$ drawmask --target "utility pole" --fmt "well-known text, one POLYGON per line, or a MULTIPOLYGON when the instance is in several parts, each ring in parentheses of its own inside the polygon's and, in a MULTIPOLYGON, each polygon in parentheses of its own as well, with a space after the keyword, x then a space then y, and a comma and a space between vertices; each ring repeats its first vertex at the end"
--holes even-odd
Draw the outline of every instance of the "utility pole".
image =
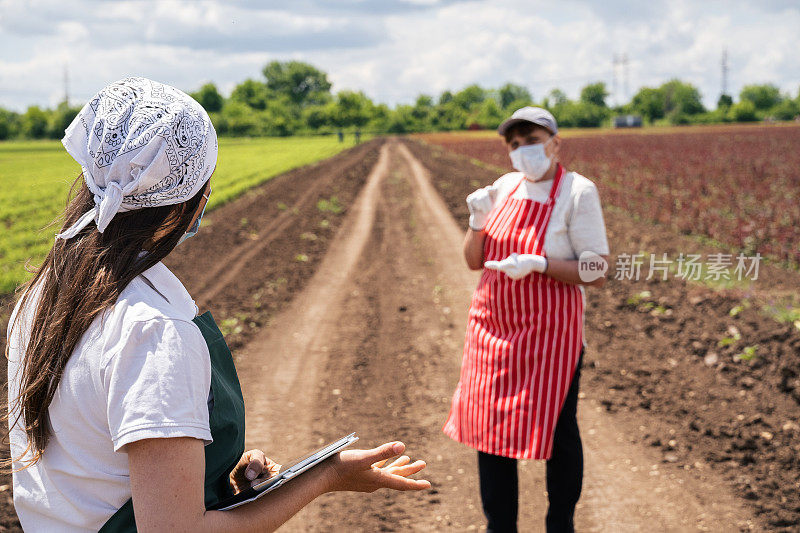
POLYGON ((722 83, 722 88, 721 95, 727 95, 728 79, 728 74, 729 70, 727 49, 723 49, 722 55, 721 66, 722 75, 721 79, 722 83))
POLYGON ((618 66, 620 62, 618 54, 614 53, 612 60, 612 92, 614 104, 615 108, 619 106, 618 83, 618 79, 617 74, 618 66))
POLYGON ((623 73, 623 98, 627 103, 628 97, 628 89, 629 85, 628 66, 629 61, 628 58, 627 53, 623 53, 621 58, 623 73))
POLYGON ((622 100, 627 102, 628 96, 628 58, 627 53, 622 53, 620 54, 614 53, 612 61, 612 92, 614 96, 614 105, 617 106, 622 105, 619 95, 619 86, 618 81, 620 70, 621 72, 622 84, 622 100))
POLYGON ((64 92, 64 100, 67 106, 69 106, 69 83, 68 68, 65 63, 63 72, 64 92))

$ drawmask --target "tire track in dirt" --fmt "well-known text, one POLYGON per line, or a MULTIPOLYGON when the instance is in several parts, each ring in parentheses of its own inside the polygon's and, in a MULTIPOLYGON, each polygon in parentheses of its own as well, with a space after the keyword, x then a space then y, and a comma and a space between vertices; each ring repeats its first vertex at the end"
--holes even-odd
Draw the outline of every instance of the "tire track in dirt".
POLYGON ((338 318, 338 336, 331 339, 331 354, 317 392, 316 433, 326 439, 355 429, 367 447, 391 438, 406 441, 410 457, 426 459, 425 478, 432 482, 433 488, 421 493, 397 493, 382 491, 372 495, 335 494, 322 497, 311 506, 315 524, 311 531, 428 531, 477 529, 482 521, 476 485, 467 480, 475 467, 474 453, 439 432, 452 395, 452 377, 458 373, 460 346, 464 335, 456 324, 466 319, 466 310, 450 307, 448 290, 445 286, 447 272, 440 269, 430 245, 431 236, 420 234, 427 223, 415 210, 408 166, 394 143, 390 160, 392 172, 382 184, 375 229, 358 267, 359 274, 338 318))
MULTIPOLYGON (((388 148, 384 145, 381 149, 379 160, 371 172, 364 187, 357 197, 341 229, 332 242, 328 252, 316 272, 303 291, 264 329, 241 351, 237 366, 245 397, 247 426, 247 448, 263 448, 275 460, 285 463, 309 450, 313 443, 310 433, 314 397, 312 393, 319 369, 324 366, 327 348, 324 344, 335 324, 327 315, 338 307, 347 281, 361 253, 373 224, 378 188, 387 171, 388 148), (269 450, 280 450, 287 455, 279 455, 269 450)), ((302 514, 293 521, 302 522, 302 514)))

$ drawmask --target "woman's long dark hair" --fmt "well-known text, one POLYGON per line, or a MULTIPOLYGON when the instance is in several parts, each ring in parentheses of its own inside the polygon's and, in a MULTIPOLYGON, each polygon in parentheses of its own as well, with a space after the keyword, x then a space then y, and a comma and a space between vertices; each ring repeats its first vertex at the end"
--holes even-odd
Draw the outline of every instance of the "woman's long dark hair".
MULTIPOLYGON (((92 322, 106 309, 115 303, 123 289, 137 276, 160 261, 172 251, 189 225, 203 195, 203 189, 183 204, 146 208, 117 214, 102 234, 92 222, 77 235, 69 240, 57 239, 40 267, 34 271, 33 278, 17 290, 22 294, 19 310, 13 324, 8 325, 9 332, 17 324, 34 292, 41 295, 30 326, 30 335, 24 356, 18 397, 8 408, 3 421, 9 421, 12 412, 16 412, 15 425, 21 418, 28 438, 28 446, 23 455, 31 451, 33 455, 24 467, 37 463, 47 445, 50 434, 48 410, 68 361, 77 344, 92 322)), ((62 231, 77 221, 82 215, 95 207, 93 196, 80 176, 70 190, 70 200, 62 216, 64 220, 62 231)), ((22 459, 13 457, 1 462, 2 470, 9 471, 13 461, 22 459)), ((6 358, 10 349, 6 345, 6 358)))

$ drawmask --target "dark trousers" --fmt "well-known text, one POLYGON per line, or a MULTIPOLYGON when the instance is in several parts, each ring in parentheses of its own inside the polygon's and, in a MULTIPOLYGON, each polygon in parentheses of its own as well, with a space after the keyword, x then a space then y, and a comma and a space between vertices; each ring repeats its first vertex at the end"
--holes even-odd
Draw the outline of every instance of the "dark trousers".
MULTIPOLYGON (((546 481, 549 504, 546 520, 547 533, 574 532, 573 518, 575 507, 581 495, 583 471, 583 459, 582 446, 576 416, 580 373, 583 358, 582 348, 576 370, 555 428, 552 457, 546 461, 546 481)), ((518 480, 516 459, 478 452, 478 463, 482 504, 488 522, 486 531, 494 533, 515 533, 517 529, 518 501, 518 480)))

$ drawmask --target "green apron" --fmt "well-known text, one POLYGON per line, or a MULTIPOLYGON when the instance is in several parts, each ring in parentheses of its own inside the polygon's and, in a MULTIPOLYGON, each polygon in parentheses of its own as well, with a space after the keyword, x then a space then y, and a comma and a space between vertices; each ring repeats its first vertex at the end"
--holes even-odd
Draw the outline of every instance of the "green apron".
MULTIPOLYGON (((244 452, 245 418, 243 397, 231 353, 210 312, 207 312, 194 318, 193 322, 198 326, 208 346, 211 363, 211 388, 213 402, 209 417, 210 427, 213 442, 205 447, 205 505, 208 507, 233 494, 228 475, 241 458, 244 452)), ((101 532, 135 532, 136 528, 132 500, 128 500, 102 527, 101 532)))

